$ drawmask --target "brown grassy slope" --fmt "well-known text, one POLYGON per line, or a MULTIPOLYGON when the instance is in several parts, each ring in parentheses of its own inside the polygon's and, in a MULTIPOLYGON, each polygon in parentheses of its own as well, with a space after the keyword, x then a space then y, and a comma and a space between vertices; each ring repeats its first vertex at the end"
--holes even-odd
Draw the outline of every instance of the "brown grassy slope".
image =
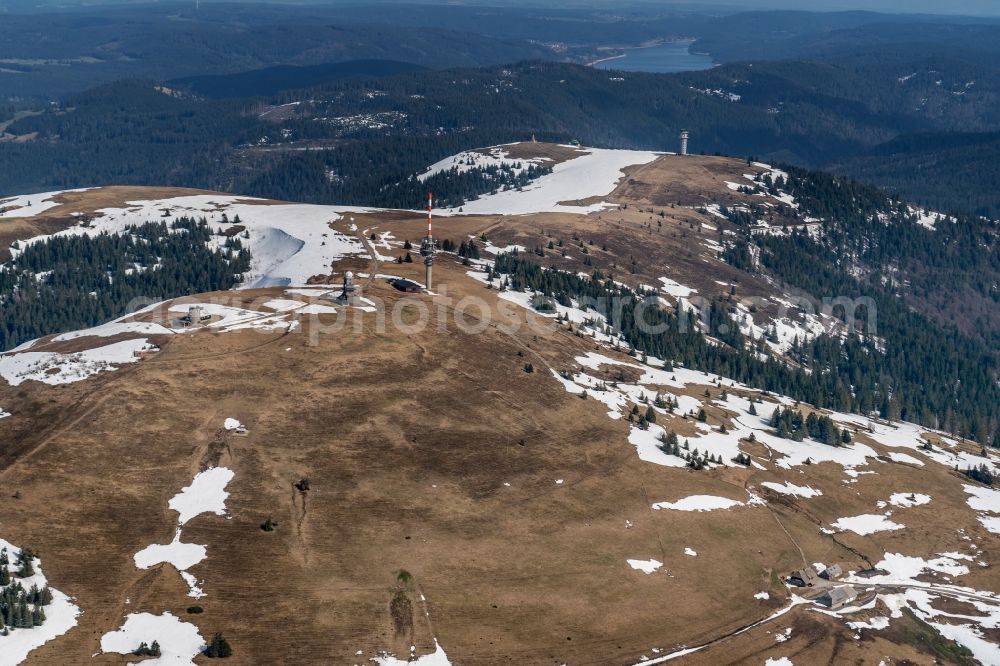
MULTIPOLYGON (((177 337, 159 356, 130 370, 92 380, 91 388, 105 397, 80 425, 61 432, 24 463, 4 471, 4 486, 22 491, 5 519, 5 537, 38 548, 52 582, 75 596, 86 611, 74 633, 37 654, 69 664, 89 660, 100 634, 115 627, 126 610, 182 610, 189 602, 174 570, 136 571, 130 556, 147 544, 170 540, 175 517, 165 504, 205 463, 218 461, 235 469, 229 520, 203 515, 184 530, 186 539, 209 544, 209 560, 195 569, 209 595, 196 621, 206 634, 223 628, 247 661, 259 663, 314 656, 340 663, 357 649, 401 649, 389 626, 388 591, 398 568, 410 571, 427 600, 433 629, 458 663, 493 663, 509 654, 512 659, 634 652, 635 646, 665 635, 663 623, 637 628, 634 618, 659 615, 664 594, 695 595, 697 579, 650 578, 625 566, 626 557, 676 559, 684 547, 677 534, 665 533, 648 511, 649 492, 668 488, 675 474, 640 464, 623 441, 623 427, 590 404, 567 394, 545 372, 523 373, 524 349, 498 333, 466 338, 456 332, 419 339, 369 332, 325 337, 319 347, 305 347, 296 334, 248 354, 208 355, 217 346, 257 346, 257 333, 177 337), (253 431, 249 438, 219 439, 219 426, 227 415, 243 419, 253 431), (305 501, 290 485, 303 476, 313 483, 305 501), (267 535, 257 528, 269 515, 280 523, 277 531, 267 535)), ((544 354, 555 363, 581 348, 578 340, 569 336, 544 354)), ((707 611, 698 604, 678 616, 678 628, 707 611)), ((419 646, 429 648, 430 630, 417 624, 419 646)), ((750 607, 723 621, 728 624, 753 615, 750 607)), ((543 347, 531 337, 523 344, 543 347)))
MULTIPOLYGON (((6 502, 4 538, 39 549, 52 584, 75 596, 85 612, 73 632, 33 654, 35 663, 89 663, 101 634, 117 627, 126 612, 171 610, 179 615, 192 601, 172 567, 136 571, 131 555, 151 543, 164 543, 172 537, 176 516, 165 504, 206 463, 234 468, 228 519, 204 514, 185 528, 185 540, 208 544, 210 558, 192 570, 205 584, 204 614, 188 617, 207 635, 222 629, 238 651, 234 663, 351 663, 356 650, 430 651, 435 635, 456 664, 539 663, 629 663, 651 649, 709 640, 767 615, 785 596, 771 577, 801 564, 799 545, 808 559, 846 560, 854 555, 819 534, 814 518, 780 504, 706 514, 649 511, 650 503, 702 492, 744 499, 748 472, 696 473, 641 463, 625 440, 624 425, 606 418, 604 406, 569 395, 544 370, 545 362, 561 369, 593 344, 565 333, 469 336, 454 330, 417 337, 378 332, 368 314, 363 331, 321 336, 318 347, 305 346, 305 334, 209 333, 177 337, 153 360, 88 381, 90 408, 68 402, 57 423, 68 424, 28 459, 3 471, 3 486, 21 491, 21 499, 6 502), (411 572, 412 627, 397 634, 388 608, 397 570, 411 572), (230 415, 248 424, 252 434, 243 439, 220 434, 221 422, 230 415), (648 576, 625 565, 628 558, 661 560, 666 572, 648 576), (302 477, 312 482, 305 497, 291 486, 302 477), (268 516, 279 523, 272 534, 258 528, 268 516), (751 598, 759 590, 771 590, 771 603, 751 598), (533 360, 538 372, 524 373, 525 359, 533 360)), ((714 648, 731 660, 773 642, 768 629, 714 648)), ((441 260, 437 270, 457 296, 492 293, 462 279, 460 266, 441 260)), ((846 493, 884 497, 890 478, 869 476, 846 493)), ((837 467, 813 466, 810 481, 838 490, 837 467)), ((833 494, 830 506, 804 503, 826 523, 847 512, 833 494)), ((76 395, 77 386, 29 389, 59 403, 76 395)), ((829 637, 845 630, 830 623, 803 654, 830 649, 829 637)), ((869 552, 916 546, 893 533, 869 552)), ((396 294, 378 286, 374 292, 392 307, 396 294)), ((6 388, 0 397, 17 409, 16 393, 6 388)), ((103 656, 95 663, 123 663, 121 657, 103 656)), ((922 484, 942 473, 921 470, 922 484)), ((815 621, 796 613, 789 622, 815 621)), ((941 535, 939 547, 955 544, 941 535)))
MULTIPOLYGON (((0 404, 16 416, 0 421, 0 486, 21 499, 6 499, 0 529, 7 540, 37 549, 52 585, 76 597, 84 611, 77 628, 32 655, 32 664, 126 663, 121 655, 92 656, 103 633, 118 628, 126 612, 169 610, 198 625, 204 637, 223 630, 237 652, 229 663, 360 663, 378 650, 429 652, 436 636, 455 664, 626 664, 665 649, 709 641, 769 615, 786 601, 779 577, 804 561, 856 563, 892 552, 925 555, 968 548, 957 527, 974 538, 991 562, 995 546, 967 508, 958 480, 945 468, 881 464, 851 485, 838 465, 813 465, 801 470, 727 470, 698 473, 640 462, 627 441, 625 423, 608 419, 605 406, 567 394, 547 370, 573 368, 573 357, 595 346, 566 332, 469 335, 454 329, 411 335, 377 329, 377 315, 366 314, 361 328, 322 335, 309 347, 307 332, 177 335, 152 359, 74 385, 0 387, 0 404), (177 518, 166 502, 210 463, 232 467, 228 518, 202 514, 185 528, 184 540, 208 545, 208 559, 192 569, 208 596, 196 603, 172 567, 137 571, 131 557, 145 545, 170 541, 177 518), (824 496, 806 500, 769 495, 770 505, 710 513, 650 511, 650 503, 703 493, 745 499, 744 485, 783 479, 824 489, 824 496), (933 504, 894 513, 909 529, 867 537, 822 535, 818 529, 843 516, 869 512, 891 493, 915 490, 932 494, 933 504), (411 614, 390 611, 400 569, 413 575, 403 588, 411 614), (663 570, 648 576, 627 566, 627 558, 662 560, 663 570), (244 439, 220 432, 223 420, 232 415, 250 426, 244 439), (270 534, 258 528, 269 516, 279 524, 270 534), (308 477, 311 489, 304 495, 292 485, 308 477), (192 602, 205 607, 202 615, 183 614, 192 602), (752 598, 762 589, 771 592, 768 602, 752 598)), ((593 215, 441 218, 435 229, 456 240, 485 231, 494 242, 540 245, 545 238, 595 238, 594 266, 638 266, 615 274, 638 284, 666 274, 708 293, 723 275, 689 226, 701 218, 688 209, 671 209, 660 232, 647 203, 593 215)), ((885 657, 927 664, 929 655, 867 633, 859 644, 841 623, 802 609, 682 660, 691 663, 763 662, 767 656, 791 656, 795 663, 873 663, 885 657), (773 633, 791 625, 791 640, 776 645, 773 633)), ((494 309, 495 293, 470 280, 455 260, 442 255, 435 268, 439 292, 485 297, 494 309)), ((424 223, 419 213, 357 215, 357 226, 393 230, 397 239, 419 239, 424 223)), ((422 266, 402 263, 379 270, 420 279, 422 266)), ((974 570, 961 584, 989 588, 991 570, 974 570)), ((370 293, 394 307, 398 294, 378 282, 370 293)), ((570 249, 562 266, 584 271, 581 251, 570 249)), ((740 284, 766 294, 767 285, 740 284)))

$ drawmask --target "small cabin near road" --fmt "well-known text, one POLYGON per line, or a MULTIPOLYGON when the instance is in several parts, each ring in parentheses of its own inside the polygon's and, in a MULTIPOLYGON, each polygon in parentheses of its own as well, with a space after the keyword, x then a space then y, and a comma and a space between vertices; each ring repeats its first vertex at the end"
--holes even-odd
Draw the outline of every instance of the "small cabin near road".
POLYGON ((845 585, 835 587, 821 597, 819 601, 834 610, 841 608, 854 600, 858 597, 858 593, 855 588, 849 585, 845 585))
POLYGON ((841 567, 836 564, 832 564, 821 572, 820 572, 819 576, 827 580, 834 580, 844 574, 841 567))
POLYGON ((812 587, 821 581, 812 566, 808 566, 792 572, 788 579, 789 584, 801 587, 812 587))
POLYGON ((397 290, 407 293, 420 293, 424 288, 419 284, 411 280, 400 278, 391 281, 390 284, 397 290))

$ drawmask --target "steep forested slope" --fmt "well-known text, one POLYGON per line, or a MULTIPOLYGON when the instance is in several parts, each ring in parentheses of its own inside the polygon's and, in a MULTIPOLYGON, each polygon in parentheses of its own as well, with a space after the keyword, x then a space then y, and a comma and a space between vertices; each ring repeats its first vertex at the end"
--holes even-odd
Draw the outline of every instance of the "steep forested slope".
POLYGON ((901 193, 911 200, 921 204, 965 210, 992 217, 1000 217, 1000 204, 995 194, 1000 177, 1000 133, 993 132, 977 133, 925 133, 901 136, 857 156, 831 165, 832 170, 885 186, 901 193))

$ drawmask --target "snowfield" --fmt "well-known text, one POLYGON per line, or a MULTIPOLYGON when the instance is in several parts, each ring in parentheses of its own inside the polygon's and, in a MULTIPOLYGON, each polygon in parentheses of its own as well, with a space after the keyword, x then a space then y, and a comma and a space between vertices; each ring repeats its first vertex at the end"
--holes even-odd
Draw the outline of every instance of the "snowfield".
POLYGON ((916 223, 925 228, 933 231, 941 221, 956 222, 955 218, 938 212, 931 211, 927 209, 921 209, 908 206, 906 211, 915 218, 916 223))
MULTIPOLYGON (((752 437, 780 456, 774 460, 776 467, 788 470, 808 464, 830 462, 842 465, 850 482, 855 482, 860 474, 875 474, 875 470, 857 471, 878 459, 879 453, 867 444, 855 442, 847 446, 830 446, 808 439, 799 442, 775 436, 770 425, 771 414, 778 405, 791 406, 795 402, 786 396, 765 396, 757 390, 730 380, 725 386, 757 395, 755 415, 749 414, 749 399, 730 395, 726 401, 715 399, 712 403, 731 412, 733 425, 725 434, 702 423, 696 424, 700 436, 683 438, 691 449, 721 457, 724 465, 732 464, 731 459, 740 452, 739 443, 741 439, 752 437)), ((586 394, 609 407, 609 418, 622 419, 627 404, 644 401, 651 402, 657 393, 678 399, 679 407, 676 413, 690 413, 702 406, 702 402, 687 395, 674 395, 671 389, 683 389, 690 386, 713 386, 719 377, 678 366, 668 372, 656 367, 661 361, 650 359, 648 364, 618 360, 594 351, 574 360, 586 369, 598 369, 601 365, 620 366, 643 370, 643 374, 635 384, 619 383, 613 386, 583 372, 572 373, 568 378, 552 373, 570 394, 586 394)), ((959 465, 960 469, 985 464, 996 472, 1000 470, 995 461, 958 450, 954 440, 942 437, 941 445, 930 451, 918 448, 926 441, 924 436, 935 431, 905 422, 888 423, 858 415, 823 410, 838 424, 859 429, 883 446, 910 449, 949 467, 959 465)), ((665 466, 684 467, 684 459, 664 453, 660 448, 660 437, 665 431, 659 424, 651 424, 647 430, 631 426, 628 441, 635 446, 641 460, 665 466)), ((530 299, 511 300, 530 308, 530 299)), ((915 460, 911 455, 895 453, 915 460)))
MULTIPOLYGON (((217 233, 231 228, 237 216, 245 231, 236 236, 251 252, 251 269, 244 276, 243 288, 304 285, 311 276, 329 274, 332 262, 345 257, 367 254, 365 248, 357 238, 331 229, 330 224, 341 221, 344 213, 363 212, 368 209, 347 206, 341 207, 303 204, 278 204, 255 198, 212 194, 183 196, 163 199, 128 201, 125 207, 98 209, 86 227, 80 225, 58 232, 58 236, 110 234, 120 233, 129 225, 171 220, 180 217, 205 218, 217 233), (164 211, 170 211, 170 217, 164 217, 164 211)), ((221 246, 227 238, 220 236, 212 241, 213 246, 221 246)), ((22 242, 22 246, 48 237, 40 236, 22 242)))
MULTIPOLYGON (((176 568, 189 587, 189 597, 201 598, 206 595, 199 586, 199 580, 187 570, 207 558, 207 547, 199 544, 185 543, 181 541, 183 528, 186 523, 203 513, 225 514, 225 502, 229 495, 225 488, 235 475, 231 470, 222 466, 200 472, 190 484, 169 500, 168 506, 179 513, 178 523, 173 540, 168 544, 153 544, 135 554, 133 558, 136 568, 145 569, 164 563, 170 564, 176 568)), ((227 426, 234 421, 239 428, 239 422, 234 419, 227 419, 227 426)))
POLYGON ((979 486, 964 484, 963 488, 970 496, 966 501, 973 510, 979 512, 978 518, 982 525, 990 532, 994 534, 1000 534, 1000 491, 979 486))
POLYGON ((627 562, 632 569, 638 570, 648 575, 654 573, 664 564, 656 559, 644 560, 628 559, 627 562))
POLYGON ((370 660, 380 666, 452 666, 450 661, 441 645, 435 639, 435 652, 417 657, 411 652, 411 659, 407 660, 403 660, 388 654, 377 656, 370 660))
MULTIPOLYGON (((727 386, 757 394, 761 398, 755 405, 758 415, 749 415, 749 400, 731 394, 726 401, 715 400, 714 404, 736 412, 732 426, 725 434, 703 423, 698 423, 699 436, 684 438, 690 449, 721 457, 724 465, 730 465, 733 457, 740 453, 739 441, 751 436, 782 456, 774 462, 779 468, 790 469, 810 463, 833 462, 842 465, 849 475, 857 476, 855 468, 865 466, 870 459, 877 459, 878 453, 869 446, 859 442, 843 447, 833 447, 809 439, 799 442, 774 436, 769 423, 771 415, 778 404, 792 405, 794 401, 782 396, 763 397, 760 392, 731 381, 727 386)), ((686 395, 674 395, 670 389, 683 389, 691 385, 712 386, 717 378, 702 372, 676 367, 668 372, 656 367, 614 359, 594 352, 575 358, 578 364, 594 369, 603 364, 641 369, 645 371, 636 384, 617 383, 614 387, 584 373, 573 373, 569 379, 554 374, 568 392, 581 394, 585 389, 590 397, 610 407, 609 418, 622 418, 625 405, 643 398, 650 403, 658 392, 665 397, 677 397, 680 413, 689 413, 701 407, 703 402, 686 395)), ((684 467, 685 460, 667 454, 660 449, 660 436, 665 432, 660 425, 652 424, 646 431, 632 425, 628 439, 636 448, 640 459, 665 466, 684 467)))
POLYGON ((886 552, 885 557, 874 566, 886 571, 884 575, 865 579, 851 574, 847 580, 860 585, 870 583, 904 586, 903 591, 895 593, 880 593, 879 598, 890 610, 890 617, 878 616, 869 621, 870 627, 881 630, 888 627, 892 620, 903 616, 902 610, 907 608, 942 634, 945 638, 959 642, 970 650, 979 662, 991 665, 1000 664, 1000 646, 984 638, 981 630, 1000 628, 1000 596, 993 593, 960 586, 948 582, 953 577, 959 577, 969 573, 969 568, 960 560, 972 560, 971 556, 960 553, 943 553, 931 559, 886 552), (932 606, 932 602, 940 597, 961 599, 974 607, 977 615, 965 615, 943 611, 932 606), (945 583, 920 581, 917 576, 944 576, 945 583))
MULTIPOLYGON (((565 203, 589 198, 606 196, 614 190, 623 176, 623 169, 630 166, 649 164, 662 154, 646 151, 614 150, 576 147, 579 156, 553 166, 552 173, 541 176, 520 191, 514 190, 503 191, 467 202, 462 207, 462 214, 496 214, 519 215, 548 212, 559 212, 585 214, 599 211, 607 207, 606 202, 583 205, 565 203)), ((442 209, 434 213, 445 215, 459 214, 457 209, 442 209)))
POLYGON ((993 489, 980 486, 975 486, 968 484, 964 484, 963 488, 970 496, 967 501, 971 508, 978 511, 984 511, 994 513, 1000 513, 1000 490, 993 489))
POLYGON ((83 192, 89 188, 66 190, 15 196, 6 198, 0 197, 0 219, 21 218, 35 216, 62 204, 51 200, 57 196, 69 192, 83 192))
POLYGON ((658 510, 665 509, 681 511, 711 511, 723 509, 728 509, 740 506, 744 506, 744 502, 721 497, 706 495, 694 495, 672 502, 660 502, 652 504, 652 508, 658 510))
POLYGON ((694 294, 697 290, 683 285, 667 277, 660 277, 659 280, 662 284, 661 289, 676 299, 685 299, 690 297, 693 292, 694 294))
MULTIPOLYGON (((265 307, 264 311, 211 302, 200 302, 194 297, 183 297, 169 301, 154 303, 138 311, 101 325, 28 341, 7 352, 0 353, 0 376, 13 386, 32 380, 54 385, 83 381, 99 373, 114 370, 120 365, 138 362, 145 353, 158 351, 158 347, 143 337, 137 337, 74 352, 34 351, 42 340, 53 343, 85 340, 93 345, 98 339, 123 336, 163 336, 194 333, 202 329, 220 330, 224 332, 255 330, 265 332, 292 331, 299 326, 301 318, 337 314, 339 310, 331 305, 282 298, 269 300, 253 307, 265 307), (185 326, 178 320, 194 306, 199 306, 204 314, 213 319, 196 326, 185 326), (130 320, 135 317, 156 310, 176 316, 166 324, 130 320)), ((298 293, 318 299, 329 293, 329 289, 300 289, 287 289, 286 294, 298 293)), ((374 308, 366 306, 350 306, 370 313, 374 308)))
POLYGON ((51 341, 58 342, 72 340, 87 337, 110 337, 127 334, 148 335, 169 335, 173 333, 170 329, 158 324, 149 322, 127 322, 116 321, 90 328, 68 332, 55 336, 51 341))
POLYGON ((191 484, 183 489, 168 502, 168 506, 179 513, 178 523, 182 526, 195 517, 203 513, 225 514, 225 502, 229 495, 225 488, 234 476, 234 471, 224 467, 216 467, 204 471, 197 474, 191 484))
POLYGON ((205 596, 197 578, 187 570, 207 558, 207 548, 203 545, 180 542, 182 529, 178 527, 173 541, 169 544, 164 545, 158 544, 151 545, 135 554, 133 558, 137 569, 147 569, 162 563, 170 564, 175 567, 189 588, 188 596, 199 599, 205 596))
POLYGON ((923 505, 928 503, 932 500, 929 495, 918 493, 894 493, 889 500, 889 504, 900 507, 906 508, 923 505))
POLYGON ((154 640, 160 644, 161 656, 155 659, 144 659, 140 662, 145 665, 171 665, 194 664, 194 658, 205 648, 206 644, 195 625, 181 620, 168 611, 161 615, 155 615, 148 613, 137 613, 129 614, 121 628, 115 631, 104 634, 101 639, 101 649, 103 653, 115 653, 129 655, 143 642, 151 645, 154 640))
POLYGON ((12 386, 17 386, 25 381, 32 380, 52 385, 65 384, 81 381, 102 372, 115 370, 118 365, 133 363, 139 361, 139 353, 157 349, 145 338, 137 338, 73 353, 39 352, 25 351, 0 354, 0 375, 12 386))
POLYGON ((779 484, 774 482, 763 482, 761 485, 781 494, 783 494, 805 498, 809 498, 823 495, 822 491, 806 486, 798 486, 787 481, 783 484, 779 484))
MULTIPOLYGON (((43 624, 29 629, 17 629, 9 632, 7 636, 0 635, 0 664, 7 665, 19 664, 26 659, 33 650, 65 634, 77 624, 77 618, 82 610, 64 593, 51 587, 52 602, 44 608, 46 618, 43 624)), ((42 570, 42 561, 37 557, 33 562, 35 574, 27 578, 18 578, 12 575, 11 582, 17 581, 28 591, 35 584, 40 590, 46 586, 48 582, 42 570)), ((15 564, 20 548, 0 537, 0 550, 6 550, 9 560, 8 569, 12 574, 18 570, 15 564)))
POLYGON ((169 544, 163 545, 155 544, 147 547, 134 555, 134 561, 137 568, 146 569, 161 563, 170 563, 179 571, 185 571, 190 567, 204 560, 207 555, 207 550, 204 545, 185 543, 180 542, 180 531, 178 530, 173 541, 169 544))
POLYGON ((479 151, 466 151, 446 158, 432 165, 423 173, 418 176, 419 182, 424 182, 429 178, 440 173, 454 169, 458 173, 465 173, 475 168, 498 167, 507 166, 518 176, 530 165, 543 166, 553 161, 549 157, 541 157, 518 159, 508 157, 507 147, 514 144, 506 144, 483 149, 479 151))
POLYGON ((918 466, 924 466, 924 462, 908 454, 895 452, 890 452, 889 455, 890 459, 896 462, 915 465, 918 466))
POLYGON ((863 536, 877 532, 903 529, 905 526, 894 522, 888 519, 885 515, 875 514, 865 514, 856 516, 840 518, 831 525, 836 529, 844 531, 851 531, 863 536))

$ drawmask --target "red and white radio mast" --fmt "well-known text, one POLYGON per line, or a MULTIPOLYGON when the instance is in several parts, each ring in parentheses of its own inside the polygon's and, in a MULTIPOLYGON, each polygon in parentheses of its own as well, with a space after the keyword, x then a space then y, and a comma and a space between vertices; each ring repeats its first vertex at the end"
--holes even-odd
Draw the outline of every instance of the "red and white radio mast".
POLYGON ((432 289, 432 268, 436 251, 432 230, 432 220, 433 198, 432 193, 428 193, 428 202, 427 235, 422 239, 420 253, 424 257, 425 273, 425 287, 428 292, 432 289))

